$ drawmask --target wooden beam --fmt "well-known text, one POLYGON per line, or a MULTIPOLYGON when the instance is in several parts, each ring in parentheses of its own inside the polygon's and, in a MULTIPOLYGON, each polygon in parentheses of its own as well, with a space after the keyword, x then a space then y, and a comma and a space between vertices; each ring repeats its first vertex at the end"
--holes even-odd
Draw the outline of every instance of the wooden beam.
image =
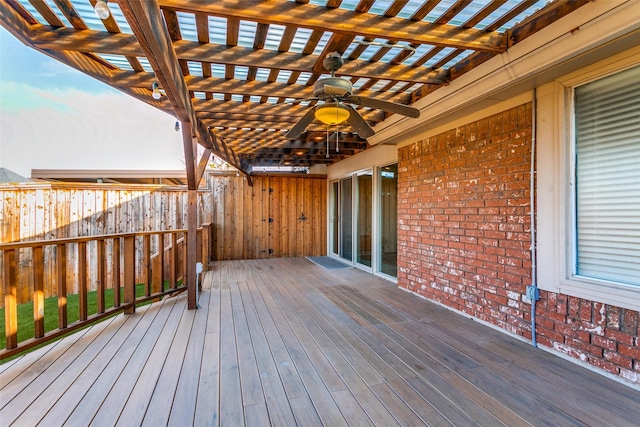
POLYGON ((404 41, 414 43, 474 50, 478 51, 501 52, 506 49, 506 39, 503 34, 491 33, 474 29, 462 29, 453 25, 437 25, 422 21, 416 21, 367 13, 360 13, 341 8, 331 9, 325 7, 287 2, 257 2, 253 0, 222 0, 196 4, 189 0, 160 0, 161 8, 191 13, 198 13, 269 24, 291 25, 338 34, 404 41))
POLYGON ((256 122, 255 125, 256 128, 272 128, 269 126, 260 126, 261 124, 276 123, 282 124, 287 123, 292 124, 296 122, 298 118, 290 114, 289 115, 281 114, 247 114, 232 112, 227 113, 218 111, 210 112, 202 112, 198 111, 198 117, 209 126, 217 126, 216 120, 241 120, 246 123, 256 122))
POLYGON ((172 106, 177 120, 191 124, 192 135, 197 135, 196 118, 180 66, 160 10, 155 0, 147 0, 143 2, 136 0, 119 0, 119 6, 122 11, 139 43, 141 48, 154 71, 172 106))
POLYGON ((205 149, 199 161, 196 173, 196 181, 199 183, 201 180, 208 164, 209 164, 209 160, 213 150, 210 148, 205 148, 205 149))
POLYGON ((197 189, 188 189, 188 196, 187 219, 187 232, 185 248, 186 250, 185 280, 187 284, 188 304, 188 309, 197 309, 197 279, 196 275, 197 249, 197 189))
POLYGON ((121 0, 120 7, 147 58, 163 88, 173 108, 175 116, 181 123, 188 189, 196 189, 195 174, 196 169, 194 152, 195 150, 193 137, 197 134, 197 119, 182 72, 160 10, 152 0, 145 3, 134 0, 121 0))
POLYGON ((71 24, 75 28, 80 30, 84 30, 88 28, 86 24, 70 2, 69 0, 53 0, 59 11, 61 11, 65 17, 71 24))
MULTIPOLYGON (((247 169, 242 167, 236 154, 222 142, 214 147, 209 132, 200 132, 204 127, 196 116, 180 65, 167 29, 164 23, 162 14, 155 0, 146 0, 142 2, 138 0, 120 0, 119 5, 150 64, 153 69, 173 108, 174 113, 178 120, 189 125, 191 134, 188 139, 183 141, 185 147, 191 143, 191 136, 197 136, 204 147, 222 149, 227 161, 235 167, 248 174, 247 169)), ((195 182, 195 166, 193 178, 195 182)), ((186 134, 183 129, 183 139, 186 134)))
POLYGON ((31 38, 32 31, 31 30, 31 23, 26 20, 23 16, 17 13, 15 9, 8 4, 6 0, 0 0, 0 22, 4 28, 8 30, 12 34, 19 40, 26 45, 32 47, 31 38))
POLYGON ((521 41, 561 18, 581 7, 586 4, 591 2, 591 0, 572 0, 574 1, 556 2, 547 6, 543 9, 529 17, 522 22, 516 25, 507 32, 508 38, 508 42, 510 46, 521 41))
MULTIPOLYGON (((324 55, 307 55, 289 52, 279 52, 266 49, 259 49, 237 46, 232 47, 210 43, 202 43, 185 40, 179 40, 172 43, 179 60, 249 67, 253 67, 257 64, 267 64, 270 68, 295 72, 311 72, 317 64, 322 62, 324 55)), ((106 53, 127 56, 145 56, 134 35, 109 33, 90 30, 79 31, 71 28, 57 28, 45 26, 39 26, 33 29, 32 44, 40 49, 78 51, 96 53, 106 53)), ((353 59, 345 63, 338 74, 344 76, 362 78, 383 78, 392 80, 430 84, 446 84, 450 79, 445 71, 409 65, 379 63, 353 59)))
POLYGON ((196 178, 197 165, 196 164, 196 141, 194 137, 192 137, 191 131, 191 127, 189 123, 181 122, 181 128, 183 140, 183 144, 185 159, 185 165, 187 181, 187 187, 189 190, 193 190, 197 189, 199 182, 196 178))
MULTIPOLYGON (((188 195, 187 223, 188 227, 185 255, 185 279, 188 295, 188 309, 196 309, 196 286, 195 265, 197 253, 196 240, 197 216, 197 193, 195 143, 194 138, 200 136, 201 142, 205 147, 214 148, 209 134, 196 116, 180 64, 175 52, 161 12, 155 0, 147 0, 143 2, 136 0, 120 0, 119 5, 130 26, 172 105, 175 115, 181 123, 187 177, 188 195)), ((222 142, 217 148, 223 148, 231 164, 238 167, 238 156, 222 142)), ((174 239, 173 256, 176 257, 177 247, 174 239)))

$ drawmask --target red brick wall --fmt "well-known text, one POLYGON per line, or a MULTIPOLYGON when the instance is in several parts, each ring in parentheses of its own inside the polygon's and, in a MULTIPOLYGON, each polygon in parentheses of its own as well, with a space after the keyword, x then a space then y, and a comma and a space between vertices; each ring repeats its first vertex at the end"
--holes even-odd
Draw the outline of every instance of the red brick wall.
POLYGON ((640 314, 636 311, 621 308, 565 295, 541 291, 541 299, 536 306, 536 327, 538 343, 578 359, 630 381, 640 384, 640 314))
MULTIPOLYGON (((398 215, 398 285, 415 293, 498 326, 512 333, 531 339, 531 304, 523 302, 526 286, 531 283, 530 220, 531 102, 512 109, 404 147, 399 150, 398 215)), ((640 340, 638 336, 638 313, 549 292, 542 292, 536 311, 538 343, 579 359, 636 382, 640 382, 640 340)))

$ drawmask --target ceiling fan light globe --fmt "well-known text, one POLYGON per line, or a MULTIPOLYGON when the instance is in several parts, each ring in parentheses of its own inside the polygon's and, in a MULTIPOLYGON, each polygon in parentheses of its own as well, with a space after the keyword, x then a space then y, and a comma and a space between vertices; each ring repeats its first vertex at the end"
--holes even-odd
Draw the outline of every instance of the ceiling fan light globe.
POLYGON ((345 107, 339 104, 324 104, 316 107, 315 112, 315 118, 325 124, 330 125, 336 125, 341 123, 345 121, 349 118, 350 114, 349 110, 345 107))
POLYGON ((110 10, 105 0, 98 0, 95 5, 94 10, 96 14, 99 18, 103 20, 107 19, 110 15, 110 10))

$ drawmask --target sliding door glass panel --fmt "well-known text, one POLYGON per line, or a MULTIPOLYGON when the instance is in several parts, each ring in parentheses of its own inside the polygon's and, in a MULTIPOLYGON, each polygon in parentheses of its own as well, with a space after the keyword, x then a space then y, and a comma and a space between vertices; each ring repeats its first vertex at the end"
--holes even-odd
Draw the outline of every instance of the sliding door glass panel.
POLYGON ((356 176, 357 184, 357 219, 356 226, 357 238, 356 242, 357 246, 357 263, 362 264, 371 268, 372 232, 372 209, 373 205, 372 198, 372 193, 373 175, 372 171, 367 171, 361 173, 356 176))
POLYGON ((380 271, 383 273, 393 277, 397 277, 397 181, 398 165, 394 164, 379 169, 380 204, 380 245, 379 250, 380 258, 380 271))
POLYGON ((340 256, 345 259, 351 261, 353 260, 353 223, 352 188, 352 178, 347 178, 340 181, 340 216, 339 220, 340 228, 340 256))
POLYGON ((331 252, 336 255, 340 254, 339 253, 339 205, 340 207, 339 198, 339 182, 334 182, 332 185, 332 191, 331 228, 332 237, 331 244, 331 252))

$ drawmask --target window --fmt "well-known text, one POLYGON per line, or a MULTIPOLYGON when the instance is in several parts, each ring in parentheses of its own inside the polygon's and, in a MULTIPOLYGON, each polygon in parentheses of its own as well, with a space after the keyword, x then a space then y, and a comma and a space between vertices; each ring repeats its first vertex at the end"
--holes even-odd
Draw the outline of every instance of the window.
POLYGON ((573 273, 577 276, 640 286, 640 65, 577 87, 574 91, 575 177, 575 251, 574 255, 575 265, 573 273))
POLYGON ((640 46, 583 68, 537 88, 535 93, 536 115, 536 248, 537 284, 541 289, 634 310, 640 310, 640 46))

